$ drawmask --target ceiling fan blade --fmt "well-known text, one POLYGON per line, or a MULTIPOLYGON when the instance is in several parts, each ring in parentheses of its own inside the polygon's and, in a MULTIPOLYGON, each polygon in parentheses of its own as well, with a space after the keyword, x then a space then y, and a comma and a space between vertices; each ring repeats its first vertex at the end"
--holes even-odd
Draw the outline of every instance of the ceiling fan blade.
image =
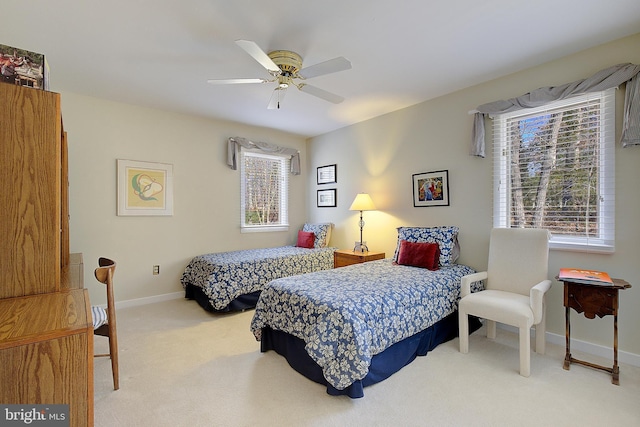
POLYGON ((257 83, 266 83, 270 81, 266 79, 250 78, 238 78, 236 79, 213 79, 207 80, 208 83, 213 84, 236 84, 257 83))
POLYGON ((284 97, 286 93, 286 88, 278 87, 272 92, 272 94, 267 108, 270 109, 280 109, 280 104, 284 98, 284 97))
POLYGON ((348 60, 343 57, 339 57, 329 60, 304 68, 298 72, 298 75, 303 78, 306 79, 345 70, 352 69, 351 64, 348 60))
POLYGON ((341 103, 345 99, 340 96, 316 87, 302 83, 297 86, 300 90, 304 92, 320 98, 332 103, 337 104, 341 103))
POLYGON ((272 74, 275 75, 279 75, 281 72, 280 68, 276 65, 273 61, 255 42, 247 40, 236 40, 236 44, 240 46, 243 49, 272 74))

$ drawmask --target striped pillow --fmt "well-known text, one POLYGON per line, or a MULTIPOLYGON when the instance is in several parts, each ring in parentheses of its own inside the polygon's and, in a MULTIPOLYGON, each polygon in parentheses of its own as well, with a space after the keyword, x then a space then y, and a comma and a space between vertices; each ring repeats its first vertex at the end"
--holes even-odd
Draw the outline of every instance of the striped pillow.
POLYGON ((92 313, 93 323, 94 330, 98 328, 103 325, 108 323, 107 313, 105 309, 101 307, 97 306, 92 306, 91 309, 92 313))

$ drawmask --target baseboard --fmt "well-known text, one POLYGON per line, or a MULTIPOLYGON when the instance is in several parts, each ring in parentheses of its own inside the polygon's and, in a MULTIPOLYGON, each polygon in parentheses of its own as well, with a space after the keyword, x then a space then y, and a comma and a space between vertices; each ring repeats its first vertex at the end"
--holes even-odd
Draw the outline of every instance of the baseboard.
MULTIPOLYGON (((612 359, 613 355, 612 347, 609 347, 578 340, 571 338, 571 349, 592 355, 609 359, 612 359)), ((640 367, 640 355, 624 351, 618 350, 618 362, 623 363, 637 367, 640 367)), ((547 332, 546 335, 547 342, 565 347, 566 343, 566 336, 562 335, 554 334, 547 332)))
POLYGON ((128 300, 120 301, 116 302, 116 308, 120 309, 125 308, 138 306, 155 303, 171 300, 175 299, 184 298, 184 291, 180 292, 176 292, 146 297, 128 300))
MULTIPOLYGON (((612 359, 613 353, 612 349, 613 348, 571 338, 571 349, 595 356, 605 358, 612 359)), ((624 351, 618 350, 618 362, 638 367, 640 367, 640 355, 624 351)), ((566 336, 546 332, 546 342, 564 347, 566 344, 566 336)), ((518 329, 509 325, 498 323, 496 327, 518 334, 518 329)))

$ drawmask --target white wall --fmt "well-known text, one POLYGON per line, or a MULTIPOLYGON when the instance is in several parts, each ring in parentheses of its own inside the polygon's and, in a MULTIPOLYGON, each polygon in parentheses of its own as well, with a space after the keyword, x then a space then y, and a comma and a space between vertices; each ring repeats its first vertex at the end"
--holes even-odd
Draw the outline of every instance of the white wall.
MULTIPOLYGON (((311 139, 309 143, 309 221, 330 221, 336 223, 331 244, 348 250, 359 238, 358 213, 347 211, 357 192, 369 192, 379 211, 364 212, 364 238, 372 251, 385 251, 387 257, 392 257, 397 236, 395 228, 402 225, 456 225, 460 227, 461 262, 480 270, 486 267, 490 228, 492 224, 492 166, 490 145, 485 159, 468 156, 473 118, 467 112, 484 103, 517 96, 540 87, 558 85, 587 77, 602 69, 618 63, 640 63, 640 34, 633 36, 546 64, 448 95, 393 113, 311 139), (449 170, 450 207, 414 207, 412 200, 412 174, 443 169, 449 170), (338 169, 338 184, 316 186, 315 167, 335 163, 338 169), (337 188, 338 208, 315 208, 316 189, 337 188)), ((620 350, 640 355, 640 334, 636 333, 640 318, 640 263, 637 258, 640 251, 640 147, 623 148, 616 146, 616 252, 612 255, 603 255, 556 251, 550 253, 550 279, 556 275, 560 267, 590 268, 607 271, 614 276, 626 279, 634 287, 620 292, 619 345, 620 350)), ((588 320, 572 311, 572 338, 610 347, 612 343, 613 320, 611 316, 596 320, 588 320)), ((548 295, 548 331, 563 336, 565 329, 562 284, 556 281, 548 295)), ((620 132, 622 97, 620 92, 617 103, 617 136, 620 132)))
POLYGON ((182 271, 192 257, 203 253, 268 246, 292 244, 300 227, 306 219, 306 176, 291 176, 290 218, 291 228, 289 232, 241 234, 239 228, 240 206, 239 194, 240 184, 239 172, 231 170, 226 164, 226 140, 233 135, 299 149, 302 162, 306 162, 306 146, 303 138, 275 131, 127 105, 69 93, 62 93, 62 114, 69 145, 70 215, 70 251, 84 253, 85 285, 89 290, 93 304, 105 303, 104 288, 92 276, 99 256, 113 258, 118 264, 116 272, 116 300, 121 301, 154 296, 183 291, 179 281, 182 271), (116 215, 116 158, 174 164, 174 215, 169 217, 136 217, 116 215), (152 265, 160 264, 160 275, 152 276, 152 265))

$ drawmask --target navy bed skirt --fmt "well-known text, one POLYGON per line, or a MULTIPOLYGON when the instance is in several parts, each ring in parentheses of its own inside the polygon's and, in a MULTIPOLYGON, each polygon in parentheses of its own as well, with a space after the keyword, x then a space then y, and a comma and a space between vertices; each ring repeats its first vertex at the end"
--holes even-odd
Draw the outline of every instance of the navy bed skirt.
MULTIPOLYGON (((394 344, 381 353, 373 356, 367 377, 355 382, 343 390, 338 390, 328 383, 323 375, 322 368, 306 353, 304 341, 287 333, 266 327, 262 329, 261 351, 273 350, 284 357, 293 369, 313 381, 326 386, 328 395, 346 395, 352 398, 360 398, 364 396, 364 387, 371 385, 384 380, 410 363, 418 356, 424 356, 440 344, 448 341, 458 336, 458 315, 457 311, 425 330, 394 344)), ((470 316, 470 333, 480 328, 481 324, 477 318, 470 316)))
POLYGON ((242 311, 255 308, 260 295, 261 291, 256 291, 252 293, 240 296, 230 302, 228 306, 222 309, 214 309, 204 291, 200 287, 189 284, 185 288, 185 298, 196 300, 201 307, 210 312, 217 313, 224 313, 236 311, 242 311))

